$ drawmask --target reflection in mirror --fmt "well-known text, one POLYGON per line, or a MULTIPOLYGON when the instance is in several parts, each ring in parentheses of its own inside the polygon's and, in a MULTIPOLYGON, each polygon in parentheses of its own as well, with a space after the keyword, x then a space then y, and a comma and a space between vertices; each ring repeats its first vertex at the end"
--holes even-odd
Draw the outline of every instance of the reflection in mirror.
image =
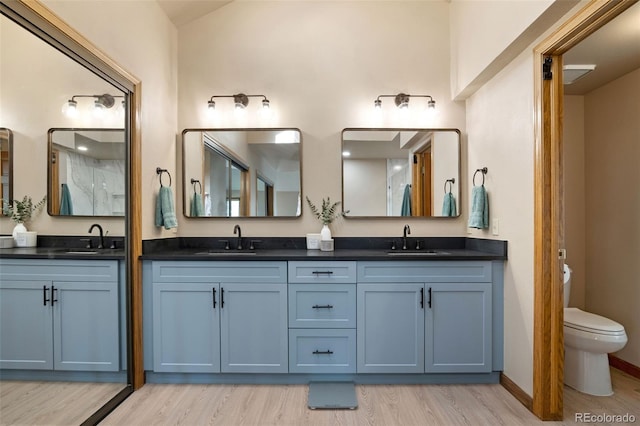
MULTIPOLYGON (((43 285, 53 279, 44 273, 37 292, 33 280, 14 280, 6 275, 6 268, 0 268, 0 299, 3 303, 0 313, 0 410, 3 424, 79 424, 128 390, 127 272, 131 264, 124 255, 117 263, 114 279, 96 291, 100 283, 90 283, 96 290, 80 291, 80 286, 70 293, 54 282, 60 306, 65 306, 64 338, 60 338, 52 308, 42 304, 43 285), (62 362, 61 355, 84 362, 62 362), (103 362, 103 350, 111 355, 110 362, 103 362), (115 315, 104 321, 106 311, 115 315), (15 320, 20 315, 29 320, 15 320), (39 303, 33 303, 37 294, 39 303)), ((74 60, 32 33, 46 27, 48 40, 63 40, 54 23, 45 23, 25 6, 19 9, 25 18, 10 8, 22 6, 22 2, 0 2, 0 31, 0 106, 2 125, 12 130, 14 142, 9 157, 12 163, 15 198, 27 195, 39 198, 47 192, 47 131, 53 127, 119 128, 119 143, 108 144, 116 151, 107 160, 95 157, 82 163, 82 169, 77 167, 80 157, 64 159, 66 171, 60 162, 59 179, 68 184, 65 176, 88 175, 91 163, 112 162, 115 156, 122 162, 130 133, 123 139, 127 114, 104 114, 100 118, 82 108, 88 105, 79 101, 80 111, 74 119, 62 115, 61 105, 73 95, 79 93, 110 93, 125 96, 125 106, 129 105, 130 88, 112 80, 106 80, 79 63, 87 52, 81 44, 73 44, 74 60), (28 26, 29 31, 13 20, 28 26)), ((60 219, 46 217, 38 225, 38 241, 43 237, 53 241, 67 237, 74 241, 80 235, 86 235, 91 221, 75 217, 59 227, 60 219)), ((118 217, 101 220, 101 225, 129 243, 123 207, 115 207, 118 217)), ((51 136, 67 156, 72 144, 62 136, 81 138, 73 132, 55 131, 51 136)), ((61 263, 58 259, 21 259, 25 271, 37 263, 42 268, 61 263)), ((124 179, 121 175, 119 187, 105 178, 107 189, 123 194, 124 179)), ((104 75, 117 74, 116 70, 102 62, 97 68, 104 75)), ((84 260, 68 259, 64 265, 77 265, 79 269, 88 270, 84 260)), ((74 211, 86 214, 81 202, 74 197, 74 211)), ((86 142, 105 141, 96 135, 87 133, 86 142)), ((5 161, 2 155, 3 197, 5 189, 5 161)), ((4 233, 10 223, 8 218, 1 218, 4 233)), ((29 2, 29 7, 38 7, 37 2, 29 2)), ((102 181, 94 180, 99 189, 102 181)), ((6 145, 2 137, 2 153, 6 145)))
POLYGON ((402 216, 425 217, 443 217, 459 215, 460 132, 455 129, 345 129, 342 134, 343 211, 349 211, 348 217, 391 217, 402 216))
MULTIPOLYGON (((13 136, 11 130, 4 128, 0 128, 0 174, 1 178, 0 183, 0 193, 2 200, 13 200, 13 184, 12 180, 13 170, 12 152, 13 136)), ((0 216, 4 213, 0 212, 0 216)))
POLYGON ((87 216, 124 216, 125 206, 125 133, 123 129, 50 129, 48 133, 48 157, 49 161, 48 174, 49 189, 48 194, 48 210, 50 215, 87 216))
POLYGON ((183 132, 183 150, 184 214, 188 217, 291 217, 300 215, 301 167, 301 135, 298 129, 188 129, 183 132))

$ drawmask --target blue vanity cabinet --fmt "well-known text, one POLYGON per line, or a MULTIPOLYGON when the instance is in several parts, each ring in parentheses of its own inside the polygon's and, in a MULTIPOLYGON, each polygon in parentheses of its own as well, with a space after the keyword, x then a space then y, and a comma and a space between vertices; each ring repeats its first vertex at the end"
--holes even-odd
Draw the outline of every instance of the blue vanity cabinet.
POLYGON ((356 373, 356 261, 289 261, 288 266, 289 270, 288 305, 289 327, 289 373, 356 373))
POLYGON ((160 282, 153 285, 153 370, 157 372, 206 373, 220 372, 220 321, 219 284, 215 283, 197 282, 193 283, 187 282, 160 282))
POLYGON ((485 282, 463 283, 453 282, 449 283, 431 283, 426 285, 426 313, 425 318, 426 344, 425 373, 476 373, 492 371, 492 292, 491 283, 485 282))
POLYGON ((221 372, 252 373, 288 373, 287 328, 287 284, 283 283, 220 283, 221 325, 221 372))
POLYGON ((357 373, 424 373, 424 309, 422 299, 424 288, 422 283, 357 283, 357 373))
POLYGON ((287 301, 286 262, 250 261, 153 261, 151 265, 153 302, 153 368, 154 372, 179 373, 286 373, 288 369, 287 330, 287 301))
POLYGON ((0 369, 53 370, 53 346, 52 309, 49 302, 45 305, 42 301, 50 296, 51 281, 19 281, 0 279, 0 369))
POLYGON ((501 347, 501 339, 493 340, 493 317, 501 318, 501 311, 492 309, 493 291, 493 272, 498 267, 489 261, 392 261, 386 262, 358 262, 358 373, 406 373, 410 372, 443 373, 484 373, 501 369, 501 359, 493 360, 493 346, 501 347))
POLYGON ((0 368, 28 370, 93 371, 119 371, 119 359, 118 262, 109 260, 4 259, 0 259, 0 368))

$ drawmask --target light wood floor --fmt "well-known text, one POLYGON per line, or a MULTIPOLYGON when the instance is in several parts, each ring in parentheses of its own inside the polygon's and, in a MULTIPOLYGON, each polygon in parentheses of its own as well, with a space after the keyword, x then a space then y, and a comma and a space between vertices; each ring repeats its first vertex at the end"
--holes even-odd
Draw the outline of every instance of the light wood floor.
POLYGON ((618 414, 632 413, 636 418, 636 424, 640 424, 640 381, 612 368, 612 378, 616 394, 611 397, 592 397, 565 387, 564 422, 541 422, 514 398, 500 385, 412 385, 408 386, 356 385, 359 408, 355 410, 311 410, 307 408, 307 385, 270 386, 266 385, 166 385, 148 384, 133 394, 103 421, 101 425, 199 425, 233 426, 240 425, 296 425, 378 425, 382 426, 465 425, 575 425, 575 413, 618 414))
POLYGON ((122 383, 95 383, 61 382, 0 381, 0 425, 29 425, 79 425, 107 402, 126 386, 122 383))
MULTIPOLYGON (((575 413, 611 414, 622 415, 629 413, 636 416, 636 424, 640 424, 640 381, 612 368, 612 378, 616 394, 611 397, 595 397, 586 395, 565 387, 564 422, 541 422, 499 385, 412 385, 408 386, 358 385, 356 389, 359 405, 358 410, 308 410, 307 405, 307 385, 274 386, 260 385, 160 385, 148 384, 134 393, 103 421, 100 425, 194 425, 235 426, 239 425, 280 426, 333 425, 415 426, 438 425, 576 425, 575 413)), ((110 384, 88 386, 80 383, 14 382, 0 382, 0 425, 78 425, 98 408, 96 401, 108 401, 123 386, 110 384)))

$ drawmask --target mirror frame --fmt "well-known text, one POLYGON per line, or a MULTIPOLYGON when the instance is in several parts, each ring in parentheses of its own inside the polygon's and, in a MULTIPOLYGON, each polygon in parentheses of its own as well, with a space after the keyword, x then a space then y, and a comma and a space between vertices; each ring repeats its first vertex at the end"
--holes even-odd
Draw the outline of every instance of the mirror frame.
POLYGON ((141 115, 141 81, 119 65, 87 39, 67 24, 44 5, 37 0, 0 0, 0 12, 14 22, 114 85, 121 88, 127 97, 127 109, 125 129, 127 133, 125 182, 126 193, 125 235, 127 350, 127 382, 122 390, 90 416, 83 424, 97 424, 134 391, 144 384, 144 374, 142 344, 142 268, 139 258, 142 254, 141 185, 141 131, 140 127, 141 115))
MULTIPOLYGON (((344 159, 341 154, 341 207, 346 219, 386 219, 390 220, 397 219, 426 220, 434 220, 444 219, 446 220, 457 219, 461 217, 461 195, 458 196, 457 209, 457 216, 384 216, 350 215, 344 211, 344 159)), ((350 131, 385 131, 383 132, 395 131, 399 132, 404 131, 412 132, 425 131, 439 132, 438 131, 454 132, 458 134, 458 174, 456 178, 460 183, 461 179, 461 166, 462 134, 460 130, 456 128, 394 128, 344 128, 341 133, 341 153, 343 152, 344 138, 344 133, 350 131)), ((462 187, 460 184, 459 189, 459 194, 462 194, 462 187)))
MULTIPOLYGON (((181 146, 181 168, 182 184, 183 216, 187 219, 201 220, 206 219, 212 220, 213 219, 225 220, 234 219, 250 220, 261 219, 285 220, 298 219, 302 217, 304 209, 302 204, 303 196, 303 142, 303 133, 299 128, 293 127, 289 127, 283 128, 279 127, 275 128, 263 127, 265 128, 187 128, 182 131, 180 140, 181 146), (287 130, 294 130, 298 132, 300 136, 299 147, 299 171, 300 175, 299 178, 301 206, 300 215, 284 216, 258 216, 254 215, 244 216, 190 216, 186 214, 188 207, 187 195, 184 190, 187 181, 186 170, 186 162, 184 154, 184 147, 185 133, 190 132, 216 132, 233 131, 238 132, 245 131, 284 131, 287 130)), ((256 181, 260 171, 256 168, 256 181)), ((251 182, 256 186, 258 184, 251 182)))
MULTIPOLYGON (((6 139, 9 153, 8 156, 8 196, 7 203, 13 203, 13 170, 14 166, 13 155, 13 133, 10 129, 2 127, 4 128, 0 128, 0 139, 6 139)), ((0 208, 0 216, 4 216, 3 209, 0 208)), ((2 191, 0 191, 0 198, 5 198, 1 196, 3 191, 2 191)))
MULTIPOLYGON (((51 195, 54 191, 53 186, 54 183, 52 179, 53 172, 52 168, 53 144, 53 133, 57 131, 68 131, 72 132, 77 131, 122 131, 127 139, 126 129, 114 128, 50 128, 47 133, 47 212, 51 217, 62 218, 101 218, 112 219, 123 218, 127 215, 114 215, 110 216, 106 215, 62 215, 58 213, 52 213, 54 207, 52 203, 53 199, 51 195)), ((126 182, 124 182, 125 190, 126 192, 126 182)))

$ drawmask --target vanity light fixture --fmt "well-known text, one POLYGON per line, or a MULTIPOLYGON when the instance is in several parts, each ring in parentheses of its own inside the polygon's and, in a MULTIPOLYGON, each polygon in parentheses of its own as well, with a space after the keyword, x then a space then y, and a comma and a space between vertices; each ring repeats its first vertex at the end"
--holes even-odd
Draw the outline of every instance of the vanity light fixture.
POLYGON ((409 105, 409 101, 411 97, 415 97, 428 98, 427 107, 429 111, 435 110, 435 100, 429 95, 413 95, 402 93, 395 95, 379 95, 374 102, 374 106, 377 110, 382 108, 382 102, 381 98, 388 97, 393 97, 395 102, 396 106, 401 109, 408 109, 409 105))
POLYGON ((239 110, 243 110, 248 106, 250 97, 262 97, 262 109, 270 109, 270 103, 265 95, 247 95, 243 93, 240 93, 232 95, 214 95, 209 99, 208 104, 208 108, 210 112, 215 110, 216 104, 213 98, 233 98, 235 109, 239 110))
POLYGON ((99 95, 74 95, 68 101, 63 104, 62 111, 66 116, 73 117, 77 115, 78 105, 77 98, 94 98, 94 111, 97 115, 101 115, 104 110, 112 108, 115 104, 115 98, 123 98, 122 104, 124 108, 124 95, 111 95, 106 93, 99 95))

